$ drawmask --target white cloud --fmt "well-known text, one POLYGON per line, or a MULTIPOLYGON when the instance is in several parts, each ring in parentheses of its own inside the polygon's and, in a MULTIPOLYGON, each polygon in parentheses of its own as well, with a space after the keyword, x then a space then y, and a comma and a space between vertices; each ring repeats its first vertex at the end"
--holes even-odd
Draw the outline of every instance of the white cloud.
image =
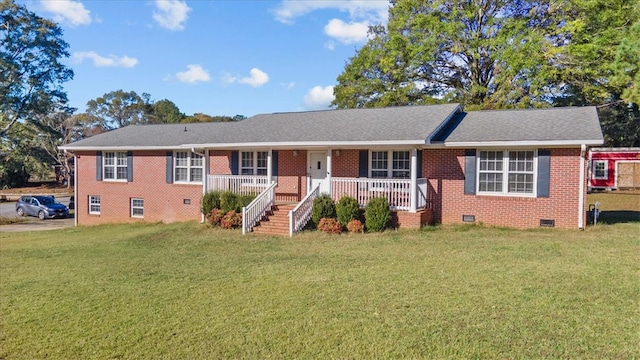
POLYGON ((176 73, 175 78, 179 81, 187 83, 206 82, 210 81, 211 78, 207 70, 203 69, 200 65, 194 64, 189 64, 186 71, 176 73))
POLYGON ((335 98, 333 91, 333 86, 328 86, 324 87, 320 86, 315 86, 307 92, 307 93, 304 97, 304 103, 308 110, 328 109, 335 98))
POLYGON ((238 83, 247 84, 253 87, 257 87, 261 86, 265 84, 270 80, 268 74, 257 68, 252 68, 250 71, 250 77, 238 78, 227 73, 223 75, 222 81, 229 84, 234 83, 238 83))
POLYGON ((53 13, 54 15, 53 19, 57 22, 67 22, 73 26, 84 25, 89 25, 92 21, 90 11, 86 9, 82 3, 78 1, 68 0, 47 1, 41 0, 40 3, 46 11, 53 13))
POLYGON ((347 44, 365 41, 367 38, 367 33, 369 24, 367 21, 346 23, 338 19, 331 19, 324 29, 325 33, 329 36, 335 38, 342 43, 347 44))
POLYGON ((291 24, 295 18, 302 16, 317 10, 330 9, 335 9, 349 13, 352 19, 369 19, 373 23, 386 23, 388 15, 389 0, 310 0, 306 1, 292 0, 283 0, 279 6, 273 11, 277 21, 287 24, 291 24))
POLYGON ((158 11, 153 11, 153 19, 161 26, 172 31, 183 30, 186 21, 188 17, 188 13, 193 9, 187 6, 186 2, 178 0, 156 0, 155 4, 158 11))
POLYGON ((110 55, 106 57, 102 56, 92 50, 87 52, 77 52, 73 53, 72 58, 76 63, 80 63, 87 59, 91 59, 96 67, 117 67, 132 68, 138 63, 138 59, 125 56, 119 57, 114 55, 110 55))

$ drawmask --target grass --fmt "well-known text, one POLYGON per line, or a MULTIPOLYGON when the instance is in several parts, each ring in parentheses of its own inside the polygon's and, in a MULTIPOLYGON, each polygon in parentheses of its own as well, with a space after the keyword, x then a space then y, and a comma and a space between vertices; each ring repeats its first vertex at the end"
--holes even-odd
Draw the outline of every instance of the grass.
POLYGON ((640 222, 593 226, 584 231, 544 229, 524 231, 483 227, 440 227, 365 235, 329 235, 307 232, 293 238, 242 237, 239 232, 212 229, 194 223, 113 225, 45 232, 0 234, 0 359, 141 358, 615 358, 631 359, 640 355, 640 222))

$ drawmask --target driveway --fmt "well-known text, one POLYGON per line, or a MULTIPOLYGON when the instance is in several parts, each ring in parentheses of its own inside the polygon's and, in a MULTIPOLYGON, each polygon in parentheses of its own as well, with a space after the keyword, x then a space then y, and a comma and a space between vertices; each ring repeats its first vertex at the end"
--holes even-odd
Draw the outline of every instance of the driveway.
MULTIPOLYGON (((54 219, 40 220, 35 217, 25 217, 26 221, 5 225, 0 225, 0 233, 9 232, 36 231, 52 230, 65 228, 74 226, 74 219, 72 215, 70 218, 64 219, 54 219)), ((5 202, 0 204, 0 217, 17 217, 15 209, 15 202, 5 202)), ((70 197, 57 197, 56 199, 67 206, 69 205, 70 197)))

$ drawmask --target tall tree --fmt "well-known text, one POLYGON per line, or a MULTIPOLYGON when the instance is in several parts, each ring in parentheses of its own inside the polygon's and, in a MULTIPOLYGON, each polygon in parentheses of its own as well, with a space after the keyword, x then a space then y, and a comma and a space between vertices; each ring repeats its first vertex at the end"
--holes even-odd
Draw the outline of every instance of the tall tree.
POLYGON ((1 0, 0 6, 0 83, 0 138, 8 136, 9 130, 19 121, 36 121, 38 115, 47 114, 53 109, 55 104, 63 104, 67 102, 67 97, 62 87, 63 83, 73 78, 73 72, 60 61, 69 56, 68 45, 62 38, 62 31, 58 25, 27 10, 25 6, 15 4, 13 0, 1 0))
POLYGON ((556 46, 563 39, 549 37, 561 23, 554 15, 551 1, 503 0, 450 1, 440 0, 392 0, 389 12, 389 21, 386 27, 378 26, 370 28, 371 39, 347 64, 343 73, 339 75, 333 104, 340 108, 418 104, 445 101, 461 102, 468 108, 493 108, 537 106, 546 101, 553 69, 551 60, 555 54, 556 46))
POLYGON ((148 94, 143 94, 144 98, 133 91, 126 92, 122 90, 118 90, 107 93, 102 96, 87 102, 87 114, 96 118, 101 119, 102 125, 105 129, 111 129, 118 128, 134 124, 143 124, 148 122, 148 94))
POLYGON ((184 119, 185 115, 181 113, 178 107, 172 101, 165 99, 153 103, 150 106, 150 122, 155 123, 180 123, 184 119))

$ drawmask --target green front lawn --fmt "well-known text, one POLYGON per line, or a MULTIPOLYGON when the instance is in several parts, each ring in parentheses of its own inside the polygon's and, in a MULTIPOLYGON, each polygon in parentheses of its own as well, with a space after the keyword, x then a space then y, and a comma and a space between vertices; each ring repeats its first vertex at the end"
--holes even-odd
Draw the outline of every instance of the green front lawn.
POLYGON ((584 231, 547 229, 525 231, 476 227, 448 227, 364 235, 304 233, 290 239, 239 235, 238 231, 212 229, 195 223, 115 225, 67 229, 62 231, 0 234, 0 359, 170 358, 175 359, 235 358, 601 358, 631 359, 640 355, 640 222, 593 226, 584 231))

